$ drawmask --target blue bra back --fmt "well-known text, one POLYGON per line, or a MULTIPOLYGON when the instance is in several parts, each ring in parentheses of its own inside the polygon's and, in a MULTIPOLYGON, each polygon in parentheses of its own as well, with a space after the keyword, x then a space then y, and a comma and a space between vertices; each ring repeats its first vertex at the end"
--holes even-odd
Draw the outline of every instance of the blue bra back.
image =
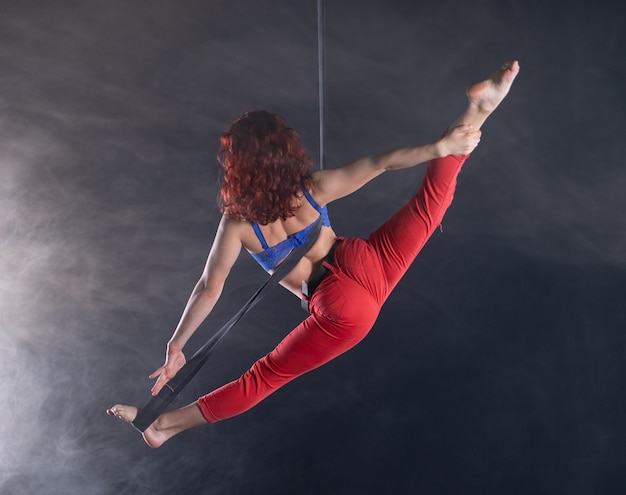
MULTIPOLYGON (((253 229, 263 248, 260 253, 250 253, 253 258, 267 271, 274 269, 280 262, 286 258, 293 249, 307 242, 309 233, 316 223, 314 222, 308 226, 275 245, 270 247, 267 243, 257 223, 252 223, 253 229)), ((326 206, 322 207, 318 205, 308 191, 303 190, 304 195, 309 202, 322 216, 322 225, 330 228, 331 225, 326 206)))

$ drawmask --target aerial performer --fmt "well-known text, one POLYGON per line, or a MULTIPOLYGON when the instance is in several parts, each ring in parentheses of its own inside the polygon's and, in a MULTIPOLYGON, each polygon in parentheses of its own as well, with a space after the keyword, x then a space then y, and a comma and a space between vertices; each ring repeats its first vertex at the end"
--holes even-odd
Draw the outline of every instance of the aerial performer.
MULTIPOLYGON (((239 116, 221 136, 218 159, 222 167, 219 206, 223 214, 204 269, 187 303, 180 320, 167 345, 165 363, 149 377, 157 380, 150 391, 156 396, 186 363, 183 348, 188 340, 213 309, 219 298, 229 273, 243 247, 271 274, 290 251, 301 243, 321 215, 323 228, 314 244, 280 283, 306 303, 310 314, 268 354, 257 361, 239 378, 207 394, 187 406, 160 414, 141 434, 147 444, 155 449, 177 434, 194 427, 221 421, 243 413, 295 378, 326 363, 350 349, 365 337, 373 326, 384 302, 442 220, 452 201, 458 176, 465 161, 481 140, 481 126, 506 96, 520 69, 517 60, 505 64, 487 79, 467 88, 468 106, 435 143, 402 148, 362 158, 338 168, 311 171, 312 160, 305 151, 297 133, 278 115, 263 111, 252 111, 239 116), (427 162, 428 166, 420 187, 411 200, 366 239, 340 237, 334 232, 327 214, 327 205, 354 192, 384 172, 412 167, 427 162)), ((140 412, 136 406, 116 404, 106 412, 130 424, 140 412)))

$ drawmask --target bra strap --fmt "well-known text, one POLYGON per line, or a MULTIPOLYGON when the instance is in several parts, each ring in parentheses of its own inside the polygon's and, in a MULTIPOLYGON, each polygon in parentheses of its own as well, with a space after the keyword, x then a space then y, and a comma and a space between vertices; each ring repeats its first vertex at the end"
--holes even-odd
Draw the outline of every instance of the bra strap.
POLYGON ((262 233, 258 224, 256 223, 252 223, 252 226, 256 235, 262 246, 264 250, 269 248, 269 247, 262 233))
POLYGON ((306 198, 311 205, 312 206, 320 213, 322 213, 324 208, 319 205, 313 198, 311 194, 305 189, 303 189, 303 192, 306 198))

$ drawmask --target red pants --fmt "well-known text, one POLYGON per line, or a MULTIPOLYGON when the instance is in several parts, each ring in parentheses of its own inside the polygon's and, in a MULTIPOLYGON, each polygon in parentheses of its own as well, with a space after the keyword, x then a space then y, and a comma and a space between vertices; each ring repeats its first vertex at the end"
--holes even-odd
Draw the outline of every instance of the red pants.
POLYGON ((326 363, 351 348, 366 336, 374 324, 382 305, 428 239, 440 223, 453 198, 457 177, 467 156, 439 158, 430 162, 420 189, 410 201, 366 240, 358 238, 344 239, 335 250, 335 263, 310 300, 310 316, 285 337, 274 350, 258 361, 238 379, 200 398, 197 403, 208 422, 217 422, 245 412, 291 380, 326 363))

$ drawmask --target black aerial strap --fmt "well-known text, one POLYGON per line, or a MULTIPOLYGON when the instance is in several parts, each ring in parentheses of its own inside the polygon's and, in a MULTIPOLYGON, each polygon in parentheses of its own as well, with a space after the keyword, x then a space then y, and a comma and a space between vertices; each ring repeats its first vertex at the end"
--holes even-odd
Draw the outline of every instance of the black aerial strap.
POLYGON ((296 266, 302 257, 317 240, 322 226, 322 217, 320 216, 309 233, 307 242, 294 249, 276 269, 273 273, 235 315, 203 345, 195 353, 169 382, 165 384, 157 396, 152 397, 143 409, 139 413, 131 425, 143 433, 180 393, 206 362, 214 350, 231 328, 254 306, 296 266))

